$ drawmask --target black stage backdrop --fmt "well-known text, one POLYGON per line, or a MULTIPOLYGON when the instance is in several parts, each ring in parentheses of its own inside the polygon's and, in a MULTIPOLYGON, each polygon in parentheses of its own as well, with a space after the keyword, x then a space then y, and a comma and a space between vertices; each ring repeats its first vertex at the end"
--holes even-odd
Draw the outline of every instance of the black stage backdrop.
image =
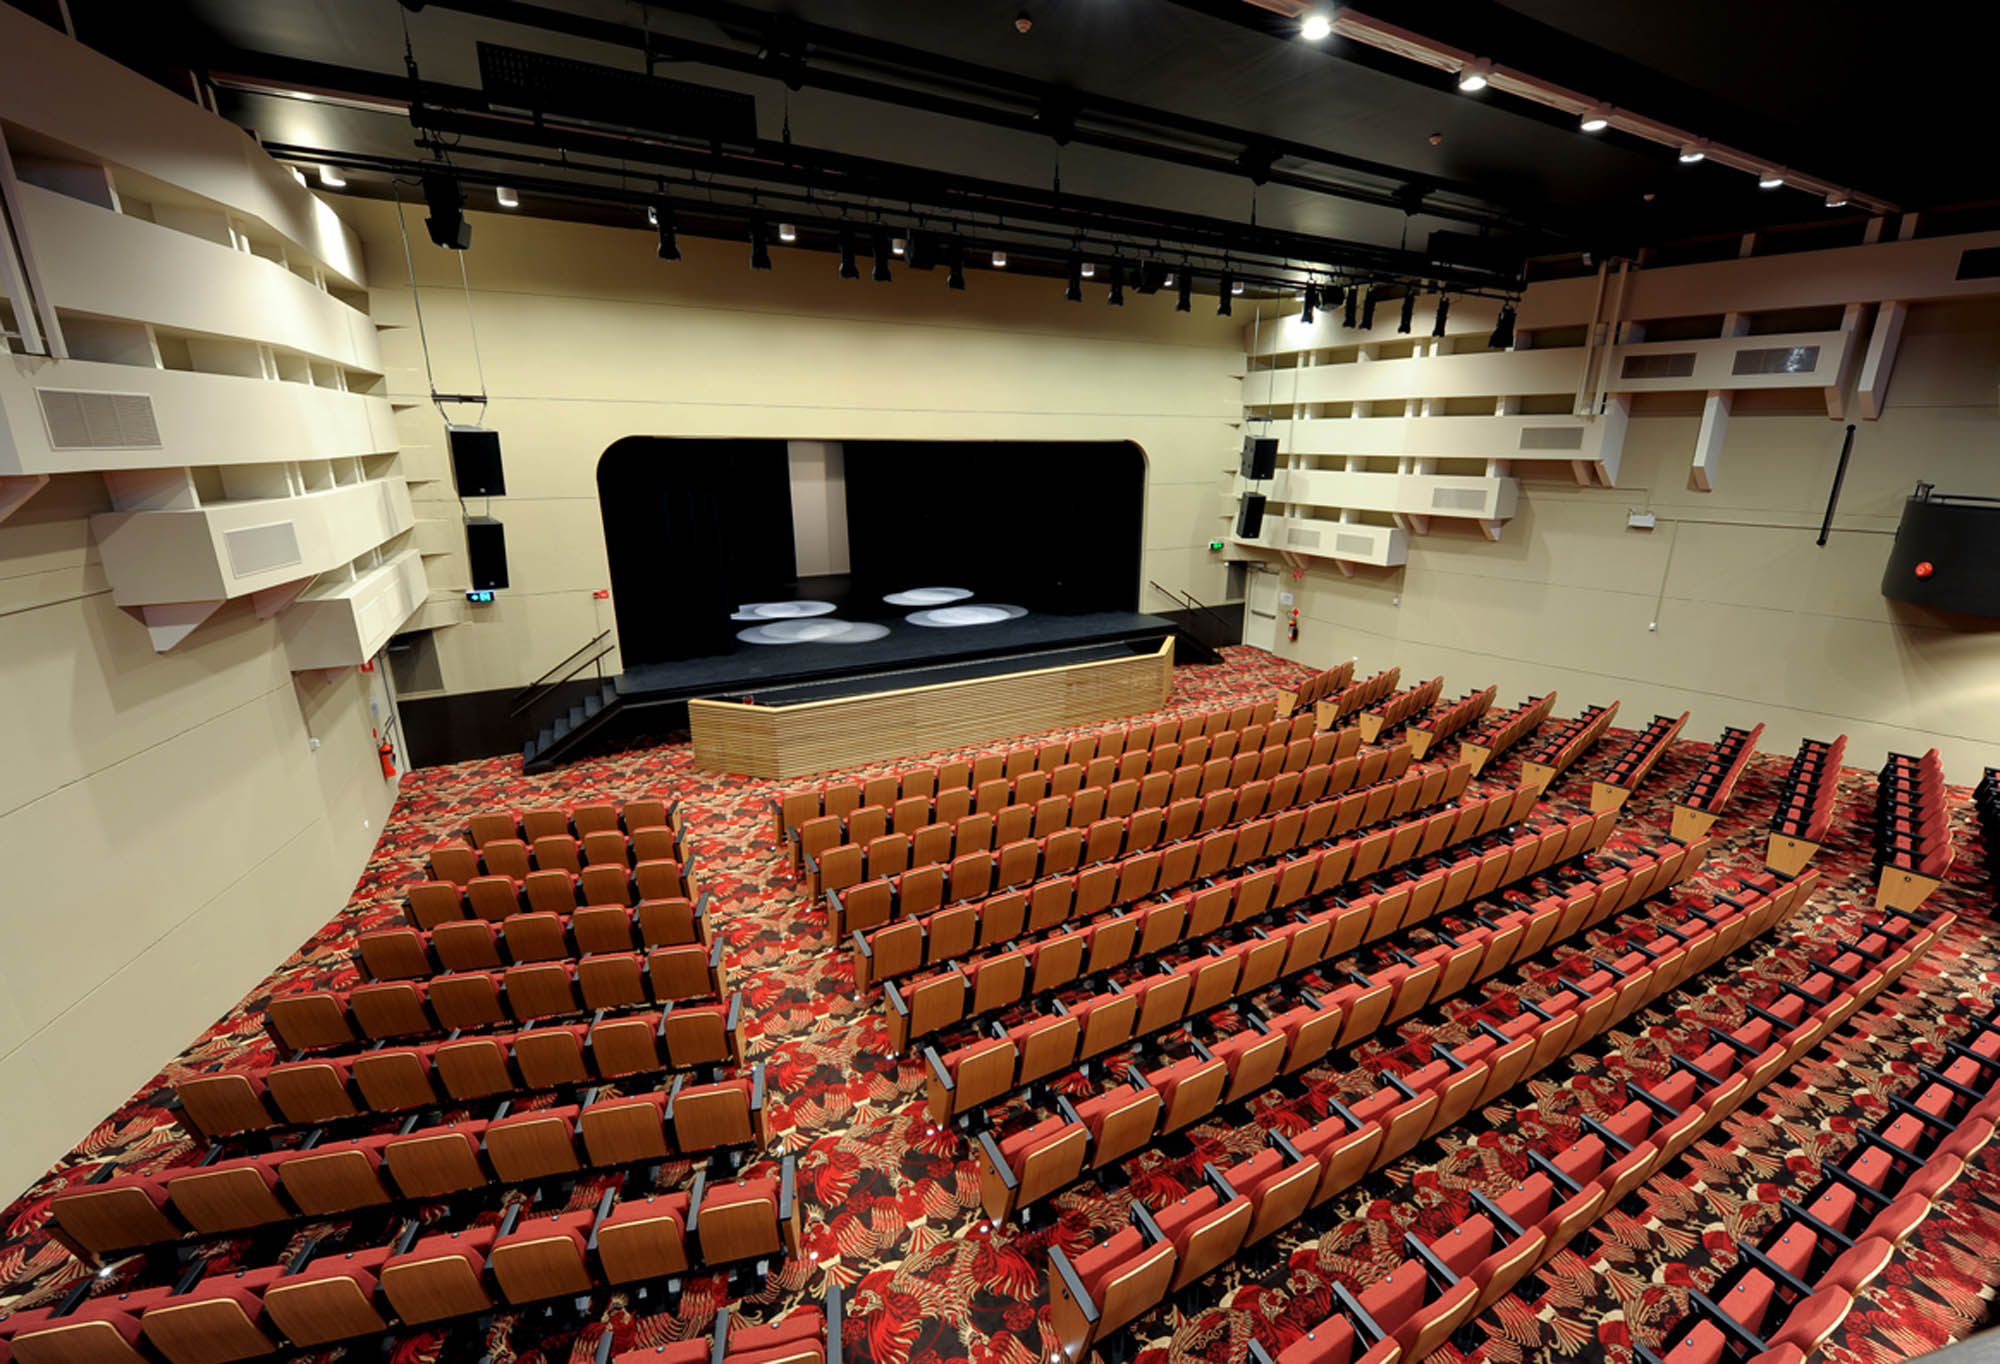
POLYGON ((784 440, 634 438, 614 442, 599 459, 597 479, 622 660, 624 666, 731 653, 742 625, 729 619, 741 602, 790 598, 796 573, 787 444, 784 440))
POLYGON ((978 601, 1022 606, 1033 612, 1070 614, 1137 610, 1146 460, 1138 444, 1120 441, 848 441, 843 445, 853 613, 887 593, 930 584, 969 587, 978 601))

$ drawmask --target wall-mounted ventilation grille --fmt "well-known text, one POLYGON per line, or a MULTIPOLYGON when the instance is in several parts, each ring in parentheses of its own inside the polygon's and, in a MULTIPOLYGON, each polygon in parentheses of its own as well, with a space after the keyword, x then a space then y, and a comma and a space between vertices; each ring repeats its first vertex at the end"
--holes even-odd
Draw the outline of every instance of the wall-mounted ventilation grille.
POLYGON ((1578 450, 1582 448, 1584 431, 1581 427, 1542 427, 1522 429, 1518 448, 1525 450, 1578 450))
POLYGON ((301 563, 302 556, 293 521, 289 520, 225 532, 224 539, 233 573, 239 578, 301 563))
POLYGON ((1314 530, 1294 527, 1287 530, 1287 547, 1298 547, 1317 548, 1321 543, 1321 532, 1314 530))
POLYGON ((1816 345, 1739 350, 1734 357, 1731 374, 1738 376, 1764 374, 1809 373, 1816 369, 1820 348, 1816 345))
POLYGON ((1434 511, 1480 511, 1485 508, 1487 500, 1486 494, 1481 489, 1435 488, 1432 497, 1434 511))
POLYGON ((1651 353, 1626 355, 1622 364, 1621 377, 1625 379, 1659 379, 1691 377, 1694 372, 1696 356, 1693 352, 1680 353, 1651 353))
POLYGON ((1377 552, 1376 542, 1371 537, 1347 533, 1336 534, 1334 549, 1338 555, 1373 559, 1377 552))
POLYGON ((151 399, 148 395, 43 388, 36 390, 53 449, 121 448, 126 449, 150 449, 162 446, 151 399))

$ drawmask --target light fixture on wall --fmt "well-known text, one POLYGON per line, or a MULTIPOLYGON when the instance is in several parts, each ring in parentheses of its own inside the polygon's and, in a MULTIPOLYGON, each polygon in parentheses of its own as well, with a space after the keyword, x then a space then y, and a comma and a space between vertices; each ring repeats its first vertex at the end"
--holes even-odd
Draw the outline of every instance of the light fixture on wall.
POLYGON ((1232 312, 1232 302, 1235 291, 1234 281, 1229 274, 1225 273, 1219 276, 1217 316, 1230 316, 1232 312))
POLYGON ((1488 86, 1492 68, 1491 59, 1479 58, 1461 68, 1458 80, 1458 87, 1462 92, 1473 93, 1483 90, 1488 86))
POLYGON ((1377 287, 1371 282, 1367 287, 1361 314, 1360 325, 1363 330, 1372 330, 1375 325, 1375 312, 1377 287))
POLYGON ((332 189, 340 189, 346 187, 346 179, 332 166, 322 164, 319 168, 318 174, 322 186, 332 189))
POLYGON ((1109 306, 1122 307, 1124 303, 1124 282, 1125 268, 1122 259, 1115 258, 1110 264, 1110 282, 1107 302, 1109 306))
POLYGON ((1435 338, 1444 336, 1447 321, 1450 303, 1449 297, 1445 295, 1440 295, 1431 335, 1435 338))
POLYGON ((649 209, 649 216, 657 227, 658 235, 657 255, 663 261, 678 261, 682 258, 677 239, 677 228, 673 209, 670 203, 663 201, 649 209))
POLYGON ((1415 286, 1407 286, 1403 299, 1399 321, 1396 329, 1398 334, 1408 334, 1412 332, 1416 299, 1415 286))
POLYGON ((1178 273, 1177 286, 1176 312, 1191 313, 1192 277, 1190 272, 1184 270, 1178 273))
POLYGON ((1516 306, 1511 302, 1503 303, 1489 340, 1490 347, 1497 350, 1512 349, 1515 340, 1516 306))
POLYGON ((963 250, 960 244, 954 239, 949 246, 947 260, 947 287, 955 291, 962 291, 966 288, 963 264, 963 250))
POLYGON ((841 228, 839 235, 839 257, 838 276, 843 280, 858 280, 860 276, 857 261, 857 253, 852 231, 847 228, 841 228))
POLYGON ((1357 313, 1360 291, 1359 285, 1344 290, 1345 295, 1342 322, 1342 326, 1347 329, 1354 329, 1357 324, 1357 313))
POLYGON ((886 283, 891 282, 890 260, 894 249, 886 230, 878 225, 872 232, 873 277, 874 282, 886 283))
POLYGON ((766 221, 760 213, 751 217, 749 225, 749 239, 751 247, 751 256, 750 261, 752 269, 769 271, 773 268, 768 248, 768 231, 766 221))
POLYGON ((1067 301, 1077 303, 1082 301, 1082 280, 1084 276, 1085 264, 1077 254, 1070 254, 1067 263, 1067 279, 1064 296, 1067 301))
POLYGON ((518 192, 511 187, 499 186, 495 190, 495 198, 498 206, 507 209, 515 209, 519 207, 520 201, 518 192))
POLYGON ((786 222, 780 222, 778 230, 779 239, 781 243, 790 244, 797 241, 797 229, 794 223, 786 222))
POLYGON ((1308 282, 1304 287, 1302 293, 1302 305, 1300 320, 1303 325, 1311 325, 1314 321, 1318 297, 1318 290, 1315 284, 1308 282))

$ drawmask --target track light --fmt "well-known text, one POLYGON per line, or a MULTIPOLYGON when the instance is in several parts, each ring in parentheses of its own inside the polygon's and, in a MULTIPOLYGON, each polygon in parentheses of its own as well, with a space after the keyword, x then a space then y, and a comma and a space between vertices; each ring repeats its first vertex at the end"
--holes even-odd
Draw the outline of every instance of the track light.
POLYGON ((901 237, 893 239, 891 243, 891 253, 897 258, 904 258, 907 250, 907 240, 901 237))
POLYGON ((1785 178, 1781 172, 1774 170, 1770 170, 1762 173, 1758 179, 1759 188, 1768 190, 1782 187, 1785 183, 1785 178))
POLYGON ((1367 289, 1363 304, 1360 325, 1363 330, 1372 330, 1375 325, 1376 289, 1372 284, 1367 289))
POLYGON ((797 230, 794 224, 787 222, 780 222, 778 232, 780 241, 787 244, 794 243, 797 238, 797 230))
POLYGON ((908 234, 906 248, 906 260, 910 268, 927 271, 935 267, 937 263, 934 239, 930 234, 914 231, 908 234))
POLYGON ((1225 273, 1219 277, 1217 316, 1230 316, 1232 311, 1232 298, 1236 289, 1231 276, 1225 273))
POLYGON ((1431 335, 1435 338, 1444 336, 1448 316, 1450 301, 1448 296, 1440 295, 1431 335))
POLYGON ((1243 282, 1239 280, 1232 281, 1230 291, 1233 296, 1241 296, 1245 291, 1245 286, 1243 282))
POLYGON ((1110 266, 1110 282, 1107 302, 1109 306, 1122 307, 1124 303, 1124 266, 1122 260, 1114 259, 1110 266))
POLYGON ((873 277, 874 282, 886 283, 891 282, 890 261, 893 248, 886 230, 878 226, 872 231, 873 277))
POLYGON ((1415 289, 1412 287, 1407 289, 1403 297, 1399 322, 1396 330, 1398 334, 1408 334, 1412 332, 1416 297, 1415 289))
POLYGON ((1186 313, 1191 311, 1192 276, 1190 272, 1183 271, 1178 274, 1178 290, 1175 308, 1177 312, 1186 313))
POLYGON ((426 220, 426 227, 431 240, 440 247, 461 250, 469 248, 471 226, 462 215, 465 197, 455 176, 443 171, 425 172, 422 177, 423 192, 430 212, 426 220))
POLYGON ((1311 42, 1322 42, 1333 33, 1333 19, 1330 12, 1322 9, 1307 14, 1301 22, 1300 35, 1304 40, 1311 42))
POLYGON ((1168 282, 1168 275, 1164 263, 1151 260, 1141 262, 1138 287, 1140 293, 1149 295, 1158 292, 1168 282))
POLYGON ((1706 152, 1701 144, 1691 143, 1683 145, 1679 153, 1679 160, 1681 164, 1696 164, 1706 159, 1706 152))
POLYGON ((1086 261, 1081 263, 1080 274, 1083 279, 1089 279, 1094 277, 1096 268, 1094 262, 1086 261))
POLYGON ((682 258, 677 242, 677 229, 671 204, 662 203, 649 209, 649 214, 658 229, 658 241, 657 252, 659 259, 666 261, 678 261, 682 258))
POLYGON ((1846 206, 1849 202, 1849 196, 1847 191, 1840 189, 1834 189, 1828 191, 1825 197, 1826 206, 1836 208, 1846 206))
POLYGON ((1507 350, 1513 347, 1515 336, 1516 308, 1512 302, 1506 302, 1500 309, 1495 327, 1489 339, 1490 347, 1497 350, 1507 350))
POLYGON ((1067 301, 1074 303, 1082 301, 1082 281, 1086 267, 1080 256, 1073 254, 1067 260, 1067 282, 1064 296, 1067 301))
POLYGON ((1347 329, 1354 329, 1357 324, 1357 310, 1361 289, 1357 286, 1345 290, 1344 308, 1342 322, 1342 326, 1347 329))
POLYGON ((839 257, 838 276, 843 280, 858 280, 860 276, 857 263, 855 243, 851 231, 843 227, 839 235, 839 257))
POLYGON ((321 165, 318 172, 320 181, 324 187, 334 189, 344 188, 347 183, 344 177, 333 167, 326 165, 321 165))
POLYGON ((1597 133, 1605 130, 1609 125, 1609 107, 1601 105, 1584 111, 1580 117, 1579 126, 1582 132, 1597 133))
POLYGON ((966 288, 963 264, 963 249, 955 240, 948 247, 947 262, 947 288, 956 291, 962 291, 966 288))
POLYGON ((992 268, 1003 270, 1007 268, 1008 262, 1007 252, 1000 250, 994 250, 991 255, 992 268))
POLYGON ((1492 66, 1490 59, 1479 58, 1462 68, 1458 81, 1458 88, 1463 92, 1472 93, 1485 89, 1489 83, 1492 66))
POLYGON ((767 226, 763 215, 752 215, 749 226, 749 239, 751 247, 751 267, 756 270, 769 270, 773 269, 768 249, 767 226))
POLYGON ((1314 322, 1318 296, 1317 286, 1308 282, 1304 287, 1302 294, 1302 307, 1300 318, 1301 324, 1310 325, 1314 322))
POLYGON ((510 187, 500 186, 495 188, 495 198, 498 206, 507 209, 517 209, 520 202, 518 192, 510 187))

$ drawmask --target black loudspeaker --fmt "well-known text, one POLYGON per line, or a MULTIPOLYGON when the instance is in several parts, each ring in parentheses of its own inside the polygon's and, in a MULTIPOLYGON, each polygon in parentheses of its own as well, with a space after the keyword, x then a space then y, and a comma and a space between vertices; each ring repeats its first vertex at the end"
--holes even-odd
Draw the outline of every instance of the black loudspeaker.
POLYGON ((1270 480, 1275 474, 1278 441, 1274 438, 1246 436, 1244 440, 1239 471, 1242 477, 1254 481, 1270 480))
POLYGON ((465 196, 456 178, 442 172, 429 172, 422 176, 423 190, 430 212, 424 223, 430 238, 437 246, 460 250, 469 249, 471 226, 463 216, 465 196))
POLYGON ((1241 502, 1237 524, 1237 536, 1243 539, 1257 539, 1260 535, 1266 498, 1262 495, 1252 493, 1245 496, 1241 502))
POLYGON ((498 432, 487 428, 465 425, 447 425, 447 433, 456 490, 460 497, 505 495, 505 486, 498 432))
POLYGON ((471 587, 475 590, 505 589, 510 585, 503 523, 491 517, 472 517, 465 522, 466 545, 471 571, 471 587))
POLYGON ((1881 584, 1883 596, 1929 609, 2000 618, 2000 527, 2000 499, 1934 494, 1925 486, 1907 500, 1881 584))

